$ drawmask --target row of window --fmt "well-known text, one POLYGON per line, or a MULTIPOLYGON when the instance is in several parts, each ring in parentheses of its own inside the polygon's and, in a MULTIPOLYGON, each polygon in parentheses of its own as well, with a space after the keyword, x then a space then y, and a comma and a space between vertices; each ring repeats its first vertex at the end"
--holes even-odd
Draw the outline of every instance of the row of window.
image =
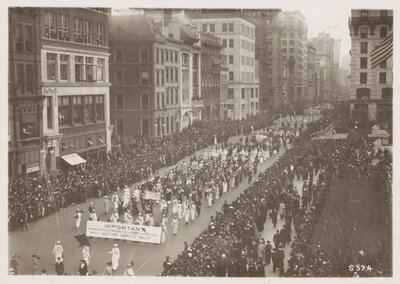
MULTIPOLYGON (((60 126, 65 126, 77 124, 82 124, 100 122, 104 121, 104 95, 86 95, 84 96, 62 96, 58 97, 58 120, 60 126)), ((53 98, 48 98, 47 106, 48 110, 48 128, 54 128, 51 122, 52 112, 52 108, 51 99, 53 98)))
MULTIPOLYGON (((368 88, 358 88, 356 91, 356 98, 359 99, 370 99, 371 94, 371 90, 368 88)), ((381 91, 381 98, 385 100, 391 100, 392 98, 393 89, 391 88, 383 88, 381 91)))
MULTIPOLYGON (((116 70, 114 75, 115 75, 113 84, 114 83, 117 86, 125 85, 129 85, 129 82, 127 76, 125 76, 126 72, 123 70, 116 70)), ((150 75, 151 74, 147 71, 143 71, 143 70, 139 72, 139 84, 145 86, 151 84, 150 75)))
MULTIPOLYGON (((361 57, 360 60, 360 69, 367 69, 368 67, 368 58, 366 57, 361 57)), ((379 68, 386 69, 386 61, 387 60, 383 61, 379 64, 379 68)))
POLYGON ((241 58, 241 64, 244 65, 250 66, 254 66, 254 58, 250 57, 249 57, 242 55, 241 58))
POLYGON ((179 88, 166 88, 166 92, 157 92, 156 95, 156 108, 159 109, 163 109, 167 107, 168 106, 178 105, 179 103, 179 88))
POLYGON ((178 51, 166 49, 158 48, 156 48, 155 61, 157 63, 171 62, 178 63, 179 61, 179 55, 178 51))
POLYGON ((241 71, 241 81, 246 82, 254 82, 255 80, 255 74, 253 72, 249 72, 241 71))
POLYGON ((222 44, 224 48, 228 48, 226 47, 233 48, 234 46, 234 40, 232 39, 222 39, 222 44), (230 45, 227 45, 227 41, 229 44, 230 45))
POLYGON ((72 36, 73 42, 88 44, 95 44, 99 46, 105 46, 105 25, 102 23, 96 23, 96 33, 94 36, 93 29, 93 22, 90 20, 84 19, 77 17, 73 17, 73 36, 70 35, 70 20, 69 16, 64 14, 52 12, 48 11, 45 15, 45 36, 48 38, 69 41, 72 36))
POLYGON ((294 32, 289 32, 291 33, 282 33, 282 37, 284 38, 289 37, 290 38, 294 38, 294 32))
POLYGON ((178 83, 179 81, 179 68, 177 67, 166 67, 164 71, 164 69, 156 69, 156 86, 164 86, 164 83, 178 83))
MULTIPOLYGON (((379 75, 379 83, 382 84, 386 84, 387 82, 387 76, 386 72, 380 72, 379 75)), ((367 76, 368 73, 366 72, 360 72, 360 84, 366 84, 368 83, 367 76)))
MULTIPOLYGON (((369 11, 365 9, 363 10, 361 10, 360 13, 361 17, 366 18, 364 17, 368 17, 368 13, 369 11)), ((387 17, 388 15, 388 10, 380 10, 379 13, 380 11, 380 16, 383 17, 387 17)))
POLYGON ((255 44, 252 42, 250 42, 244 39, 241 39, 241 48, 244 49, 255 52, 255 44))
MULTIPOLYGON (((360 28, 360 38, 368 38, 369 31, 369 27, 367 26, 363 26, 361 27, 360 28)), ((383 26, 379 28, 380 34, 380 38, 386 38, 388 33, 388 28, 387 26, 383 26)), ((373 31, 374 30, 371 30, 371 34, 373 31)))
MULTIPOLYGON (((115 95, 111 94, 111 99, 110 97, 111 103, 111 109, 114 109, 116 106, 116 109, 124 109, 125 107, 124 101, 125 97, 124 94, 121 94, 119 93, 115 95)), ((148 110, 149 108, 149 98, 148 94, 140 94, 140 109, 143 110, 148 110)))
POLYGON ((104 82, 105 78, 105 58, 98 58, 87 56, 81 56, 65 54, 47 53, 46 56, 47 80, 52 81, 61 81, 84 82, 104 82), (74 73, 74 79, 69 75, 74 73))
POLYGON ((66 153, 75 152, 81 149, 89 148, 97 146, 105 145, 106 141, 105 136, 105 134, 101 133, 97 134, 85 135, 84 136, 76 137, 72 138, 62 139, 60 147, 60 150, 62 154, 66 153))
POLYGON ((282 40, 282 45, 285 45, 283 46, 287 45, 288 42, 289 44, 290 45, 294 45, 294 40, 288 40, 290 41, 282 40))
MULTIPOLYGON (((246 93, 250 93, 250 98, 258 98, 258 88, 241 88, 241 99, 246 99, 246 93)), ((234 89, 232 88, 228 88, 228 99, 234 99, 234 89)))

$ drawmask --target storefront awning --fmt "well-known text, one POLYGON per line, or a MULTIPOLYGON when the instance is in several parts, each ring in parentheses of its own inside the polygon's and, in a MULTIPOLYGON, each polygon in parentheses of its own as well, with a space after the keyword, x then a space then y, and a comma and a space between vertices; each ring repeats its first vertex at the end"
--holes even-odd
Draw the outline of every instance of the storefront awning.
POLYGON ((86 163, 86 160, 81 157, 76 153, 75 153, 67 155, 63 156, 62 155, 62 159, 72 166, 84 163, 86 163))

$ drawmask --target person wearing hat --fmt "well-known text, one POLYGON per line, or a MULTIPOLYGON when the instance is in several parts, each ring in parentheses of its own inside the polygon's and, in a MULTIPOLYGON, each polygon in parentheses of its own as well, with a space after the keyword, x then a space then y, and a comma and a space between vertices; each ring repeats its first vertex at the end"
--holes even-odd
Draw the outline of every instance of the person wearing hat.
POLYGON ((109 252, 107 252, 113 256, 111 256, 112 270, 115 271, 117 270, 119 265, 120 251, 118 247, 118 244, 114 244, 112 251, 109 252))
POLYGON ((136 225, 143 226, 144 222, 144 219, 141 212, 140 212, 134 224, 136 225))
POLYGON ((55 263, 55 270, 58 276, 59 275, 64 275, 64 263, 61 257, 57 257, 57 259, 55 263))
POLYGON ((109 213, 110 199, 108 195, 105 195, 103 199, 104 204, 105 214, 108 214, 109 213))
POLYGON ((80 264, 78 270, 78 275, 83 276, 87 276, 88 274, 88 268, 86 263, 85 260, 81 259, 80 262, 80 264))
POLYGON ((52 251, 52 255, 53 253, 55 257, 55 262, 56 262, 58 257, 60 257, 62 260, 63 254, 63 249, 61 245, 60 241, 57 241, 52 251))
POLYGON ((74 213, 75 222, 75 226, 77 230, 80 226, 82 215, 82 211, 79 209, 77 209, 75 215, 74 213))
POLYGON ((279 230, 276 230, 276 232, 273 237, 273 241, 275 245, 275 248, 279 248, 278 247, 281 242, 281 239, 279 230))
POLYGON ((106 265, 106 266, 102 275, 105 276, 112 276, 113 271, 111 262, 107 262, 106 265))
POLYGON ((280 245, 278 250, 277 251, 277 266, 279 269, 281 277, 282 276, 284 275, 284 260, 285 256, 284 252, 283 247, 284 246, 280 245))
POLYGON ((131 262, 127 264, 124 272, 123 276, 134 276, 134 272, 133 267, 134 264, 131 260, 131 262))
POLYGON ((125 224, 133 224, 133 218, 131 212, 132 211, 128 209, 124 214, 124 220, 125 224))
MULTIPOLYGON (((114 192, 111 199, 113 204, 114 210, 117 210, 118 208, 118 204, 119 198, 117 194, 117 192, 114 192)), ((116 189, 119 190, 119 188, 116 189)))
POLYGON ((40 257, 34 254, 35 255, 32 255, 31 273, 33 275, 38 275, 40 274, 39 269, 39 263, 40 257))
POLYGON ((266 245, 265 246, 265 261, 266 265, 269 265, 271 261, 272 247, 272 246, 269 240, 268 240, 266 245))
POLYGON ((94 202, 90 202, 89 209, 88 207, 89 216, 89 220, 96 221, 97 221, 97 215, 95 211, 95 207, 93 203, 94 202))
POLYGON ((119 215, 116 209, 114 209, 113 213, 110 218, 110 221, 114 223, 120 222, 119 221, 119 215))
POLYGON ((171 224, 173 227, 173 234, 176 235, 177 235, 178 231, 179 223, 178 214, 175 214, 171 224))
POLYGON ((88 267, 90 265, 90 261, 89 260, 91 256, 90 255, 89 246, 84 245, 82 251, 82 259, 85 260, 85 261, 88 267))
POLYGON ((163 263, 163 265, 164 271, 168 273, 171 267, 172 267, 172 263, 170 261, 170 257, 168 256, 166 256, 166 260, 163 263))
POLYGON ((182 201, 178 201, 178 203, 176 207, 177 217, 180 221, 182 218, 183 208, 181 202, 182 201))

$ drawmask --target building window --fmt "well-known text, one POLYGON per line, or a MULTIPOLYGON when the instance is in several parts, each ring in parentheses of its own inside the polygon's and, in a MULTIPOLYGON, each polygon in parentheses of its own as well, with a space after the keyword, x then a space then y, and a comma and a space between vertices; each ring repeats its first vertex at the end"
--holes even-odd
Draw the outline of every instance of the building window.
POLYGON ((202 32, 207 32, 207 28, 208 24, 202 24, 202 32))
POLYGON ((55 80, 56 78, 56 64, 57 54, 49 53, 47 53, 47 80, 55 80))
MULTIPOLYGON (((59 112, 58 116, 59 124, 62 125, 70 125, 71 123, 71 112, 70 97, 59 97, 58 100, 58 112, 59 112)), ((48 115, 49 117, 49 112, 48 115)))
POLYGON ((256 88, 255 91, 255 97, 258 98, 258 88, 256 88))
POLYGON ((63 14, 59 14, 58 17, 58 38, 61 40, 69 40, 69 18, 68 16, 63 14))
POLYGON ((69 73, 68 75, 69 70, 68 65, 69 67, 69 55, 60 54, 60 80, 68 80, 69 78, 69 73))
POLYGON ((140 62, 142 63, 146 63, 150 60, 149 59, 148 49, 142 48, 140 48, 140 62))
POLYGON ((98 23, 97 24, 97 30, 96 41, 97 45, 101 46, 105 46, 105 28, 104 24, 98 23))
POLYGON ((289 38, 294 38, 294 33, 292 32, 289 33, 289 38))
POLYGON ((179 90, 177 87, 175 90, 175 103, 178 104, 179 104, 179 90))
POLYGON ((116 49, 115 52, 115 62, 118 63, 122 63, 123 57, 123 51, 120 49, 116 49))
POLYGON ((234 81, 234 72, 233 71, 229 71, 229 81, 234 81))
POLYGON ((146 110, 150 109, 149 108, 149 99, 148 94, 141 94, 141 109, 146 110))
POLYGON ((45 34, 47 38, 57 39, 56 28, 56 17, 54 12, 47 12, 45 15, 45 34))
POLYGON ((294 48, 289 48, 289 53, 294 53, 294 48))
POLYGON ((387 62, 385 59, 384 61, 383 61, 379 64, 379 68, 386 69, 387 67, 386 61, 387 62))
POLYGON ((95 109, 93 100, 93 96, 84 96, 84 100, 85 104, 84 108, 85 110, 85 123, 91 122, 95 122, 95 109))
POLYGON ((53 127, 53 120, 52 118, 53 114, 52 101, 52 97, 46 97, 46 101, 47 115, 47 127, 48 129, 52 129, 53 127))
POLYGON ((380 16, 383 17, 387 17, 388 15, 388 11, 386 10, 381 10, 380 12, 380 16))
POLYGON ((363 38, 368 38, 368 28, 366 27, 361 27, 360 30, 360 37, 363 38))
POLYGON ((86 66, 85 64, 86 70, 86 81, 89 82, 95 82, 96 80, 96 66, 94 63, 94 58, 92 57, 86 57, 85 60, 86 66))
POLYGON ((361 10, 361 17, 368 17, 368 10, 361 10))
POLYGON ((233 39, 229 39, 229 47, 232 48, 234 47, 234 40, 233 39))
POLYGON ((32 51, 32 45, 33 37, 32 26, 26 26, 24 27, 25 31, 24 37, 25 47, 25 51, 29 52, 32 51))
POLYGON ((360 73, 360 84, 367 84, 367 73, 360 73))
POLYGON ((148 74, 149 75, 148 71, 140 71, 140 84, 143 85, 148 85, 149 83, 149 78, 148 74))
POLYGON ((81 43, 82 43, 83 39, 82 37, 83 33, 83 20, 79 18, 75 18, 74 21, 74 42, 81 43))
POLYGON ((34 77, 33 66, 29 64, 27 64, 26 67, 26 91, 29 93, 33 93, 34 91, 34 77))
POLYGON ((289 45, 294 45, 294 40, 289 40, 289 45))
POLYGON ((234 30, 234 24, 233 23, 229 23, 228 28, 229 32, 233 32, 234 30))
POLYGON ((117 94, 116 97, 117 101, 116 103, 117 109, 123 109, 124 107, 124 95, 122 94, 117 94))
POLYGON ((384 26, 380 28, 380 38, 386 38, 387 36, 387 30, 388 30, 386 26, 384 26))
POLYGON ((117 70, 115 73, 115 83, 118 87, 118 85, 123 85, 123 71, 121 70, 117 70))
POLYGON ((246 59, 246 57, 242 55, 241 58, 241 64, 244 65, 245 65, 246 59))
POLYGON ((142 128, 141 126, 142 133, 140 133, 144 136, 148 136, 149 134, 149 120, 147 119, 142 119, 142 128))
POLYGON ((368 52, 368 42, 361 42, 360 45, 360 53, 365 54, 369 53, 368 52))
POLYGON ((160 103, 160 93, 157 92, 156 95, 156 109, 160 109, 161 108, 160 103))
POLYGON ((19 24, 17 25, 16 26, 15 43, 15 47, 16 51, 21 52, 23 51, 23 26, 19 24))
POLYGON ((117 135, 119 136, 123 136, 124 134, 124 120, 122 119, 118 119, 116 120, 117 122, 117 135))
POLYGON ((98 58, 97 61, 97 81, 102 82, 104 81, 105 63, 105 59, 103 58, 98 58))
POLYGON ((356 98, 360 100, 365 99, 370 99, 370 89, 368 88, 358 88, 356 91, 356 98))
POLYGON ((225 49, 227 46, 227 39, 222 39, 222 44, 225 49))
POLYGON ((234 89, 232 88, 228 88, 228 99, 234 99, 234 89))
POLYGON ((22 64, 17 64, 17 81, 16 79, 17 86, 20 92, 20 93, 24 93, 25 89, 25 80, 24 69, 24 65, 22 64))
POLYGON ((241 99, 244 100, 245 98, 245 90, 247 89, 243 88, 241 90, 241 99))
POLYGON ((234 64, 234 56, 233 55, 229 55, 229 64, 234 64))
POLYGON ((96 121, 104 121, 104 96, 102 95, 97 95, 96 97, 95 95, 96 111, 96 121))
POLYGON ((250 89, 251 93, 251 98, 254 98, 254 89, 252 88, 250 89))
POLYGON ((178 82, 179 82, 179 74, 178 76, 179 72, 178 74, 179 69, 177 68, 175 68, 175 81, 178 82))
POLYGON ((386 73, 379 73, 379 83, 385 84, 386 82, 386 73))
POLYGON ((215 32, 215 24, 210 24, 209 27, 209 31, 211 32, 215 32))
POLYGON ((164 75, 164 70, 161 70, 161 86, 164 86, 164 78, 165 80, 164 75))
POLYGON ((222 26, 222 30, 223 32, 227 32, 227 23, 223 23, 222 26))
POLYGON ((93 29, 93 25, 92 21, 86 20, 85 19, 84 30, 84 34, 83 39, 84 37, 84 43, 87 44, 92 44, 93 29))
POLYGON ((164 63, 164 50, 162 49, 160 50, 161 58, 161 63, 164 63))
POLYGON ((170 61, 170 59, 169 55, 169 53, 170 55, 169 50, 165 50, 165 61, 168 62, 170 61))
POLYGON ((84 119, 83 102, 83 97, 81 96, 75 96, 71 99, 73 99, 73 123, 80 124, 81 124, 84 122, 83 117, 84 119))
POLYGON ((160 53, 158 48, 156 48, 155 55, 154 55, 155 57, 155 61, 158 65, 160 57, 160 56, 159 52, 160 53))
POLYGON ((170 75, 169 77, 170 74, 169 69, 171 68, 167 67, 166 67, 165 71, 166 75, 165 73, 166 77, 166 82, 169 82, 170 80, 170 75))
POLYGON ((363 69, 369 68, 366 66, 368 65, 367 62, 368 64, 367 58, 360 58, 360 68, 363 69))
POLYGON ((392 100, 392 95, 393 89, 391 88, 383 88, 381 92, 382 92, 382 99, 387 100, 392 100))

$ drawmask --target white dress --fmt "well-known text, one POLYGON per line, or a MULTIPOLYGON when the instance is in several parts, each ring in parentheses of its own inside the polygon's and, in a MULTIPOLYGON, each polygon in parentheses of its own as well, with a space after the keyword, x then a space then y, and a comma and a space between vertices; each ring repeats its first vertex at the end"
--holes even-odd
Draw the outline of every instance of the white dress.
POLYGON ((90 261, 89 262, 90 255, 89 248, 85 249, 87 248, 83 247, 82 254, 83 261, 84 259, 86 263, 89 267, 90 261))
POLYGON ((190 213, 192 222, 193 221, 195 220, 196 208, 195 204, 193 202, 190 207, 190 213))
POLYGON ((175 217, 172 221, 171 225, 173 226, 173 233, 175 236, 178 232, 179 220, 176 218, 175 217))
POLYGON ((114 247, 111 252, 108 253, 113 255, 111 257, 112 269, 115 271, 118 267, 119 265, 120 251, 118 247, 114 247))
POLYGON ((52 253, 53 253, 55 257, 55 261, 57 261, 57 258, 60 257, 62 261, 63 257, 62 258, 63 250, 63 249, 61 245, 57 244, 56 244, 53 249, 52 253))
POLYGON ((182 208, 183 210, 182 204, 178 203, 176 207, 177 212, 175 212, 179 215, 178 216, 179 221, 182 217, 182 208))
POLYGON ((225 180, 223 183, 223 193, 226 193, 227 191, 227 183, 225 180))
POLYGON ((162 225, 161 238, 161 245, 164 245, 166 241, 166 238, 168 234, 168 229, 166 224, 164 224, 162 225))
POLYGON ((77 212, 75 215, 75 218, 76 228, 79 228, 80 227, 81 219, 81 214, 82 216, 81 212, 77 212))

